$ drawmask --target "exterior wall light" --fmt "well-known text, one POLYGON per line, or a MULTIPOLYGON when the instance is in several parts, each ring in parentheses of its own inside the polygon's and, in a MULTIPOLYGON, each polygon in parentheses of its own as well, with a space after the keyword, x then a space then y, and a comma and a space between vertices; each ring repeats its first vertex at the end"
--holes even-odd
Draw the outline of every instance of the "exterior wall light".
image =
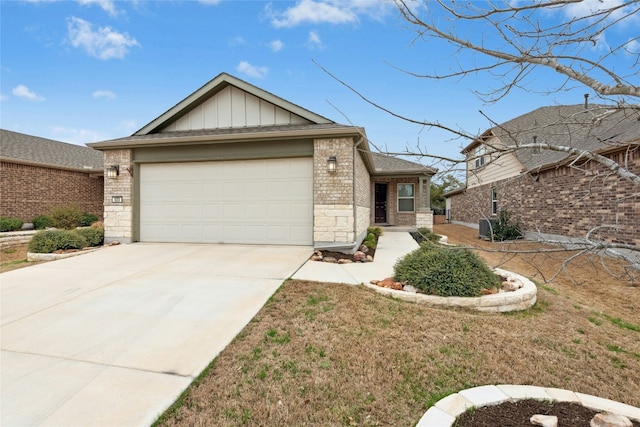
POLYGON ((119 166, 117 165, 113 165, 106 168, 106 177, 109 179, 115 179, 118 177, 119 173, 119 166))
POLYGON ((336 157, 334 156, 330 156, 327 161, 327 169, 329 173, 336 173, 337 163, 336 157))

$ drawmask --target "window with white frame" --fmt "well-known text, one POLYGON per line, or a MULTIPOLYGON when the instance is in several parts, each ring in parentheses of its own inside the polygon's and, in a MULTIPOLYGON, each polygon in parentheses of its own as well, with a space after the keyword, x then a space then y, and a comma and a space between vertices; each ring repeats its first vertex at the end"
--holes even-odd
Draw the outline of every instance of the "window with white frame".
POLYGON ((398 201, 398 212, 414 212, 415 208, 415 191, 414 184, 398 184, 398 189, 397 193, 398 201))
POLYGON ((475 149, 474 153, 475 161, 475 167, 478 168, 484 166, 485 162, 485 147, 484 145, 480 145, 475 149))
POLYGON ((498 211, 498 201, 497 190, 496 188, 492 188, 491 190, 492 204, 492 215, 497 215, 498 211))

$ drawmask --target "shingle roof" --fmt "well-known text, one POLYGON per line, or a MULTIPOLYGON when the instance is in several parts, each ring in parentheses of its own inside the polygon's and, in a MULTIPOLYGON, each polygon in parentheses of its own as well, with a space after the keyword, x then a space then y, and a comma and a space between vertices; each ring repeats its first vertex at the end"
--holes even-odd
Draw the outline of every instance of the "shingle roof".
MULTIPOLYGON (((515 146, 526 143, 532 143, 535 135, 537 142, 565 146, 598 152, 616 148, 640 141, 640 109, 635 107, 622 109, 599 105, 591 105, 586 108, 582 103, 578 105, 554 106, 542 107, 492 128, 490 132, 508 146, 515 146)), ((535 154, 531 148, 516 150, 516 156, 527 170, 531 170, 561 162, 571 156, 567 153, 545 150, 535 154)))
POLYGON ((92 169, 103 170, 103 152, 90 148, 6 130, 0 128, 0 157, 4 159, 48 166, 76 169, 92 169))
POLYGON ((388 155, 371 152, 376 173, 422 173, 433 174, 437 172, 434 168, 428 167, 421 164, 409 161, 388 155))

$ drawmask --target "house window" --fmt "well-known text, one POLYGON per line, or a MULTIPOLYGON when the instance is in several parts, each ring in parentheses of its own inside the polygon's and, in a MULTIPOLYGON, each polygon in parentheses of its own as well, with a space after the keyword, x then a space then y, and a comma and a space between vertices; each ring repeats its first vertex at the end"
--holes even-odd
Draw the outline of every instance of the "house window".
POLYGON ((492 188, 491 190, 492 204, 492 215, 497 215, 498 211, 498 201, 497 190, 496 188, 492 188))
POLYGON ((476 148, 474 153, 475 159, 475 164, 476 168, 478 168, 482 167, 485 163, 485 146, 481 145, 476 148))
POLYGON ((414 188, 414 184, 398 184, 398 212, 414 212, 415 197, 414 188))

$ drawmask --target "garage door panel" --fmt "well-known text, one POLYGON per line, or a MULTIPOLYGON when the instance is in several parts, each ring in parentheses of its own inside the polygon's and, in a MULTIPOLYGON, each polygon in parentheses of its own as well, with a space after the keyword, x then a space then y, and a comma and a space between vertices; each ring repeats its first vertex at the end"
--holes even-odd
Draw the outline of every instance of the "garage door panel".
POLYGON ((282 159, 164 164, 142 164, 140 170, 140 241, 153 241, 312 245, 313 187, 313 164, 310 158, 282 159))

